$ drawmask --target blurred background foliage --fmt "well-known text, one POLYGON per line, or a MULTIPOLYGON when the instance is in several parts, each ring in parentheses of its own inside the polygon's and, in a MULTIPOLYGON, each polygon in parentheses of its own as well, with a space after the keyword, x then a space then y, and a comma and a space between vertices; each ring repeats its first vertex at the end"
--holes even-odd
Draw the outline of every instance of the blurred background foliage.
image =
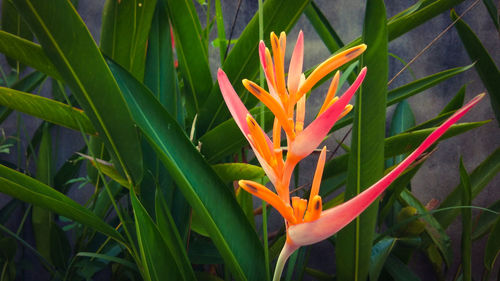
MULTIPOLYGON (((283 244, 284 234, 281 217, 242 190, 235 189, 232 182, 239 179, 267 180, 248 150, 248 145, 228 113, 214 78, 216 69, 221 66, 254 115, 270 129, 272 117, 244 89, 239 81, 244 78, 259 81, 257 46, 259 39, 258 1, 178 0, 64 1, 1 0, 0 50, 2 54, 0 100, 0 280, 266 280, 283 244)), ((499 3, 492 0, 450 0, 378 1, 378 5, 366 5, 366 1, 289 1, 267 0, 262 3, 264 41, 268 43, 268 33, 285 31, 294 39, 301 29, 305 34, 305 69, 311 69, 333 53, 366 40, 382 40, 389 48, 377 57, 387 62, 369 69, 375 92, 388 96, 386 102, 380 101, 382 114, 368 115, 385 123, 384 157, 377 162, 389 170, 439 124, 473 96, 486 90, 487 98, 447 134, 446 139, 396 181, 379 202, 378 210, 369 210, 374 226, 367 223, 361 236, 346 231, 314 246, 304 247, 291 257, 282 279, 288 280, 495 280, 500 278, 497 259, 500 249, 500 177, 500 142, 499 3)), ((353 115, 349 115, 337 123, 326 141, 329 152, 321 189, 325 209, 343 202, 347 173, 353 115)), ((301 165, 294 179, 298 195, 308 194, 316 156, 301 165)), ((305 121, 313 119, 328 85, 324 84, 314 90, 305 121)), ((343 69, 343 83, 349 84, 360 63, 356 61, 343 69)))

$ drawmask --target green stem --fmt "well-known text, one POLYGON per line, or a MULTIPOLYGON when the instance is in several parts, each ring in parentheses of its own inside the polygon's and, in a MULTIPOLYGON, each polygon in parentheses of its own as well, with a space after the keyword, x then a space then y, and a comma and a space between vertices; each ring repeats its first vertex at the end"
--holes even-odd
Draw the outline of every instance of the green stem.
POLYGON ((273 281, 279 281, 281 278, 282 273, 287 260, 293 252, 299 248, 299 246, 294 245, 287 242, 286 242, 279 256, 277 261, 273 278, 273 281))

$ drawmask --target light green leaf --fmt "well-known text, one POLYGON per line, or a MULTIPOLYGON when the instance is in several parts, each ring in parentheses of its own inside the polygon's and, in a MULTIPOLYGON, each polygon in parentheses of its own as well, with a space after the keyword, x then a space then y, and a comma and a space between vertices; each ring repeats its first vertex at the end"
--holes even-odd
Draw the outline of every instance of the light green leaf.
POLYGON ((97 133, 92 124, 85 113, 81 110, 63 103, 40 96, 19 91, 8 88, 0 87, 0 104, 10 108, 42 119, 55 124, 79 131, 81 130, 87 134, 96 135, 97 133))
MULTIPOLYGON (((346 201, 369 187, 383 176, 384 168, 384 148, 388 69, 388 41, 386 12, 384 2, 380 0, 366 1, 366 7, 363 31, 363 41, 368 47, 362 57, 361 64, 368 68, 367 75, 356 98, 353 126, 352 131, 351 152, 349 158, 349 165, 345 196, 346 201)), ((371 205, 362 214, 337 234, 336 253, 336 261, 342 261, 342 266, 337 267, 338 280, 364 280, 368 277, 372 243, 377 216, 378 201, 371 205)))
POLYGON ((243 179, 248 180, 253 180, 261 178, 265 176, 265 172, 261 167, 245 163, 226 163, 222 164, 218 164, 212 165, 212 167, 219 177, 225 182, 230 182, 239 180, 243 179))

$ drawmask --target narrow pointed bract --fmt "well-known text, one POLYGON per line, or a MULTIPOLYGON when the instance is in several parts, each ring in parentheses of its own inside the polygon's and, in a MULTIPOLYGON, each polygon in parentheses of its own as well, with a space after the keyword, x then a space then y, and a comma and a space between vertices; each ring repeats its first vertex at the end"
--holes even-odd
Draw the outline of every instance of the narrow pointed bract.
POLYGON ((335 123, 353 108, 349 103, 368 73, 366 67, 362 68, 358 76, 345 93, 335 96, 337 90, 340 74, 336 73, 317 117, 307 127, 304 123, 306 100, 306 93, 311 90, 318 81, 342 65, 351 61, 363 53, 367 46, 363 44, 351 48, 331 57, 321 64, 306 78, 302 72, 303 52, 303 33, 300 31, 290 64, 287 80, 285 85, 284 60, 287 35, 282 32, 279 37, 271 33, 273 56, 263 42, 258 43, 260 60, 266 78, 269 92, 249 80, 242 80, 245 88, 268 107, 275 116, 271 141, 249 113, 230 84, 224 72, 219 69, 218 76, 219 85, 225 101, 236 123, 249 142, 258 160, 274 186, 276 194, 261 184, 246 180, 239 180, 240 187, 270 204, 284 217, 287 230, 287 237, 285 245, 278 259, 273 280, 279 280, 286 261, 291 254, 301 246, 308 245, 321 241, 336 233, 364 211, 394 180, 450 127, 477 103, 485 94, 480 94, 459 110, 427 137, 421 145, 394 169, 371 187, 352 199, 338 206, 324 211, 319 189, 326 157, 326 146, 321 151, 308 200, 297 197, 290 198, 289 184, 294 169, 298 162, 313 152, 321 143, 335 123), (286 158, 281 147, 281 130, 285 132, 287 143, 286 158))

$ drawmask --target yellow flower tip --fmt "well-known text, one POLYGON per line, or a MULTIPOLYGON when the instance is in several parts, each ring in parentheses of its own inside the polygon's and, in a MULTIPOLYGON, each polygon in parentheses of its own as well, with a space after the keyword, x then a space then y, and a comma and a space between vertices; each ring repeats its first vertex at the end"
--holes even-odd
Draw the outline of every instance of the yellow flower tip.
POLYGON ((322 210, 322 200, 321 196, 317 195, 315 196, 314 196, 310 203, 304 218, 304 222, 310 222, 316 220, 320 217, 322 210))
POLYGON ((348 104, 344 109, 344 110, 340 116, 339 119, 342 118, 350 112, 353 108, 354 107, 350 104, 348 104))

